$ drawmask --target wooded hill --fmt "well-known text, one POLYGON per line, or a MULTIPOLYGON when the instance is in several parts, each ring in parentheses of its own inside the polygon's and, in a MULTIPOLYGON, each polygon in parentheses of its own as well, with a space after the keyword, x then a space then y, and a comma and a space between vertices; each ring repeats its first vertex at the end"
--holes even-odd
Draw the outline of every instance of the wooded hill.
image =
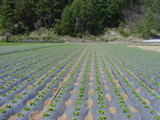
POLYGON ((48 29, 52 28, 56 33, 62 35, 79 36, 91 34, 93 35, 97 35, 101 34, 109 28, 115 28, 124 36, 128 36, 133 34, 137 34, 142 37, 146 38, 154 35, 155 31, 160 31, 160 0, 0 0, 0 30, 3 35, 11 34, 15 35, 20 34, 26 34, 41 27, 48 29))

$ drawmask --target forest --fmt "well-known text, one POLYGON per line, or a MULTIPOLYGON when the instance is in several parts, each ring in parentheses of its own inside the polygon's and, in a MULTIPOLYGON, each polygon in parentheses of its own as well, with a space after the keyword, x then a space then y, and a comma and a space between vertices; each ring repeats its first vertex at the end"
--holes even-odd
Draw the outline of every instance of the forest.
POLYGON ((92 35, 96 35, 103 34, 103 32, 108 30, 108 28, 115 28, 125 37, 129 36, 133 34, 137 34, 141 37, 146 38, 152 37, 155 35, 155 31, 160 31, 160 0, 0 0, 0 33, 2 36, 24 34, 28 34, 33 31, 41 27, 48 29, 52 29, 54 31, 59 35, 69 35, 74 37, 91 34, 92 35))

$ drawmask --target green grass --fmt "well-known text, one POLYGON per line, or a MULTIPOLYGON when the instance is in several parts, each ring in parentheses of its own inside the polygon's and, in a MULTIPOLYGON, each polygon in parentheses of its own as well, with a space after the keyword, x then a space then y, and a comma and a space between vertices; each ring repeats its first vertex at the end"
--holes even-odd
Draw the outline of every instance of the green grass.
POLYGON ((0 42, 0 46, 6 46, 17 45, 21 45, 32 44, 36 44, 34 43, 12 43, 0 42))
POLYGON ((39 45, 40 44, 45 44, 52 45, 50 44, 55 45, 64 44, 62 43, 10 43, 4 42, 0 42, 0 48, 2 46, 6 46, 19 45, 24 45, 35 44, 39 45))

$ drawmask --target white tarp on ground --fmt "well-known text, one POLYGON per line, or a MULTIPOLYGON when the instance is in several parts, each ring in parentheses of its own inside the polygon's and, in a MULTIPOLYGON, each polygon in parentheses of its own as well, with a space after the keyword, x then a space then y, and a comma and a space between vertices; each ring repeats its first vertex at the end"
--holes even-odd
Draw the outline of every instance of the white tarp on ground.
POLYGON ((141 42, 160 42, 160 39, 152 39, 150 40, 144 40, 141 42))

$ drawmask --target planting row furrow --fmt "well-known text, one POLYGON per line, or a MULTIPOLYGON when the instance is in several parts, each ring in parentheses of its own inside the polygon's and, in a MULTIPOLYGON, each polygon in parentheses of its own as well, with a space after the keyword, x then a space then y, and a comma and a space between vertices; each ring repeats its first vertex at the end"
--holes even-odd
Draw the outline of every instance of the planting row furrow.
POLYGON ((144 116, 142 117, 147 119, 148 118, 152 119, 153 118, 157 115, 158 115, 157 110, 156 108, 156 112, 154 108, 153 110, 153 107, 147 102, 146 101, 143 97, 142 99, 141 96, 139 96, 138 92, 133 88, 130 82, 128 82, 128 78, 127 80, 124 76, 125 71, 122 72, 122 69, 124 69, 119 66, 118 65, 110 55, 109 57, 107 53, 107 56, 102 50, 102 52, 108 60, 112 66, 111 65, 112 69, 112 70, 115 75, 121 84, 121 85, 125 90, 129 97, 129 98, 133 98, 131 100, 134 104, 135 108, 140 112, 141 112, 141 115, 144 116), (142 111, 140 110, 142 106, 143 107, 146 108, 142 111), (149 112, 150 114, 145 115, 148 110, 148 114, 149 112), (149 109, 150 107, 150 111, 149 109))
MULTIPOLYGON (((22 112, 20 112, 24 115, 21 117, 20 118, 20 114, 21 113, 17 114, 17 119, 27 119, 25 120, 29 119, 28 116, 29 114, 29 117, 36 112, 38 117, 40 118, 43 114, 44 113, 45 116, 46 114, 44 112, 48 109, 49 105, 53 107, 53 103, 57 103, 55 104, 61 103, 60 105, 62 104, 60 100, 61 99, 60 95, 63 96, 64 96, 61 90, 61 88, 66 88, 68 86, 68 82, 72 79, 70 78, 68 78, 67 82, 66 79, 63 79, 66 75, 72 77, 73 77, 73 75, 72 73, 70 76, 70 73, 71 71, 72 71, 76 68, 73 66, 72 67, 73 63, 77 63, 73 61, 75 61, 76 59, 76 62, 79 57, 82 53, 82 51, 73 59, 72 60, 72 61, 68 63, 64 69, 59 73, 57 77, 52 80, 49 84, 49 85, 45 86, 47 87, 45 88, 41 91, 42 92, 40 93, 45 92, 41 98, 37 96, 34 100, 36 102, 29 102, 31 103, 35 103, 32 108, 31 104, 26 106, 30 108, 30 110, 26 110, 25 112, 25 107, 24 107, 22 112), (38 113, 34 110, 43 110, 39 113, 38 113), (49 87, 51 88, 46 91, 45 89, 48 87, 49 87), (69 71, 70 69, 70 72, 65 73, 65 71, 69 71), (38 101, 35 99, 39 99, 38 101), (42 104, 44 101, 44 105, 42 104), (50 95, 47 94, 50 93, 50 95), (38 105, 39 107, 36 106, 38 105), (39 105, 40 104, 42 105, 39 105)), ((62 109, 61 107, 58 109, 62 109)), ((50 109, 49 107, 50 111, 53 111, 50 109)), ((84 54, 84 51, 83 52, 84 54)), ((62 98, 63 100, 63 97, 62 98)))

